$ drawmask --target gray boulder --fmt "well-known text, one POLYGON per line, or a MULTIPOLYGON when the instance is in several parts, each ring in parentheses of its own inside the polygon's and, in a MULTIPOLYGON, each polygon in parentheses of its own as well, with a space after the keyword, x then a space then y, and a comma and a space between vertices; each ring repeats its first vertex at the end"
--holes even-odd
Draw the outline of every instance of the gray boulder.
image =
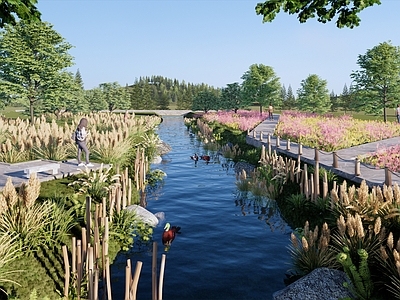
POLYGON ((344 287, 344 283, 346 282, 350 285, 350 281, 345 273, 338 270, 326 268, 318 268, 307 275, 294 282, 282 290, 276 292, 272 295, 274 300, 336 300, 346 298, 355 298, 348 288, 344 287))

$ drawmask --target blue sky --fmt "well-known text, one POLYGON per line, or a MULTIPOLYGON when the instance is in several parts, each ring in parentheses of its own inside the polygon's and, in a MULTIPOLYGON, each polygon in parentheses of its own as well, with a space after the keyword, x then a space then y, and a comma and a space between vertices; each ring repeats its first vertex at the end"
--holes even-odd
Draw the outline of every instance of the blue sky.
POLYGON ((328 89, 338 94, 342 93, 345 83, 349 87, 351 83, 350 75, 352 71, 358 69, 357 57, 382 42, 391 41, 392 45, 400 46, 400 19, 398 15, 400 8, 400 0, 381 0, 382 4, 365 9, 360 15, 362 24, 354 29, 338 29, 333 22, 324 24, 311 20, 300 25, 296 16, 280 13, 272 23, 262 23, 262 17, 255 14, 255 5, 262 0, 145 0, 39 0, 37 5, 42 14, 42 20, 53 24, 55 30, 61 34, 74 47, 70 52, 75 59, 75 65, 70 69, 74 74, 79 68, 86 89, 91 89, 105 82, 117 82, 121 85, 132 84, 138 77, 157 75, 196 84, 205 83, 215 87, 225 87, 228 83, 242 82, 241 77, 253 63, 271 66, 287 89, 290 84, 295 94, 301 83, 309 74, 316 74, 326 81, 328 89))

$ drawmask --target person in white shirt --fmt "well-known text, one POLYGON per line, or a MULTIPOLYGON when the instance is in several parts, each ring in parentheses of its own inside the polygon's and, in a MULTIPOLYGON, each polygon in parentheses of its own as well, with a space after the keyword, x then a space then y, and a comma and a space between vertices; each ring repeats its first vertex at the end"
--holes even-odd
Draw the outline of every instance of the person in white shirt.
POLYGON ((77 156, 78 166, 82 166, 93 167, 94 165, 89 162, 89 151, 86 143, 86 139, 88 134, 88 131, 86 130, 88 122, 86 118, 82 118, 79 123, 75 132, 75 141, 77 145, 78 149, 77 156), (85 158, 86 164, 82 163, 81 159, 82 153, 82 151, 85 152, 85 158))

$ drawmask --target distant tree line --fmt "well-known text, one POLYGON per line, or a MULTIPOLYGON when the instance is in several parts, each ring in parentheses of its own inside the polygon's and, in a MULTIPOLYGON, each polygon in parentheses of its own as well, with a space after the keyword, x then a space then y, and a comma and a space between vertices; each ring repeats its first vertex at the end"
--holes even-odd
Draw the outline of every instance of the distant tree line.
POLYGON ((73 47, 45 21, 28 22, 21 20, 13 24, 5 24, 4 29, 0 30, 0 108, 12 104, 25 106, 32 122, 34 117, 44 113, 52 113, 58 118, 65 112, 90 112, 104 110, 108 111, 133 109, 140 110, 164 110, 172 108, 198 111, 247 109, 251 106, 258 105, 261 113, 264 107, 271 105, 276 109, 284 110, 289 109, 322 113, 340 110, 347 111, 363 111, 367 113, 383 116, 383 121, 387 120, 388 109, 394 109, 400 99, 400 49, 389 42, 379 44, 358 57, 359 70, 351 72, 352 81, 350 87, 344 86, 342 93, 338 95, 327 90, 327 81, 314 74, 301 81, 300 87, 295 93, 290 85, 286 88, 275 73, 272 67, 261 64, 253 64, 241 75, 242 82, 232 82, 221 88, 215 88, 204 83, 194 84, 160 76, 140 77, 130 85, 121 86, 118 82, 101 83, 93 89, 85 90, 83 80, 79 70, 74 74, 66 70, 73 65, 73 57, 67 52, 73 47))

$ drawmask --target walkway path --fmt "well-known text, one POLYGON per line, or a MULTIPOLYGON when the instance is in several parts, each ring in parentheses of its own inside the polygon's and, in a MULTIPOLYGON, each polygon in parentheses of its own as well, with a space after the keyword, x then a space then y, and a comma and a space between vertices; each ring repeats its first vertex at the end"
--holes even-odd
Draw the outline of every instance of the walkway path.
MULTIPOLYGON (((359 176, 355 176, 356 164, 356 157, 359 155, 375 152, 378 148, 394 146, 400 144, 400 137, 393 138, 366 144, 336 151, 338 164, 337 168, 333 168, 333 156, 332 152, 318 151, 320 169, 322 167, 350 181, 358 183, 365 179, 368 186, 378 185, 382 187, 385 182, 385 170, 376 168, 366 164, 360 163, 360 172, 359 176)), ((279 153, 285 154, 297 160, 300 146, 296 143, 290 142, 290 150, 287 149, 287 140, 279 140, 279 147, 277 147, 277 137, 273 135, 274 131, 279 119, 279 115, 274 115, 274 120, 266 120, 260 124, 252 131, 247 135, 247 143, 251 144, 257 147, 264 145, 268 150, 268 134, 270 134, 271 146, 272 151, 275 150, 279 153)), ((310 165, 314 165, 315 153, 316 149, 302 146, 302 151, 301 160, 310 165)), ((400 186, 400 174, 388 171, 392 184, 396 183, 400 186)))

